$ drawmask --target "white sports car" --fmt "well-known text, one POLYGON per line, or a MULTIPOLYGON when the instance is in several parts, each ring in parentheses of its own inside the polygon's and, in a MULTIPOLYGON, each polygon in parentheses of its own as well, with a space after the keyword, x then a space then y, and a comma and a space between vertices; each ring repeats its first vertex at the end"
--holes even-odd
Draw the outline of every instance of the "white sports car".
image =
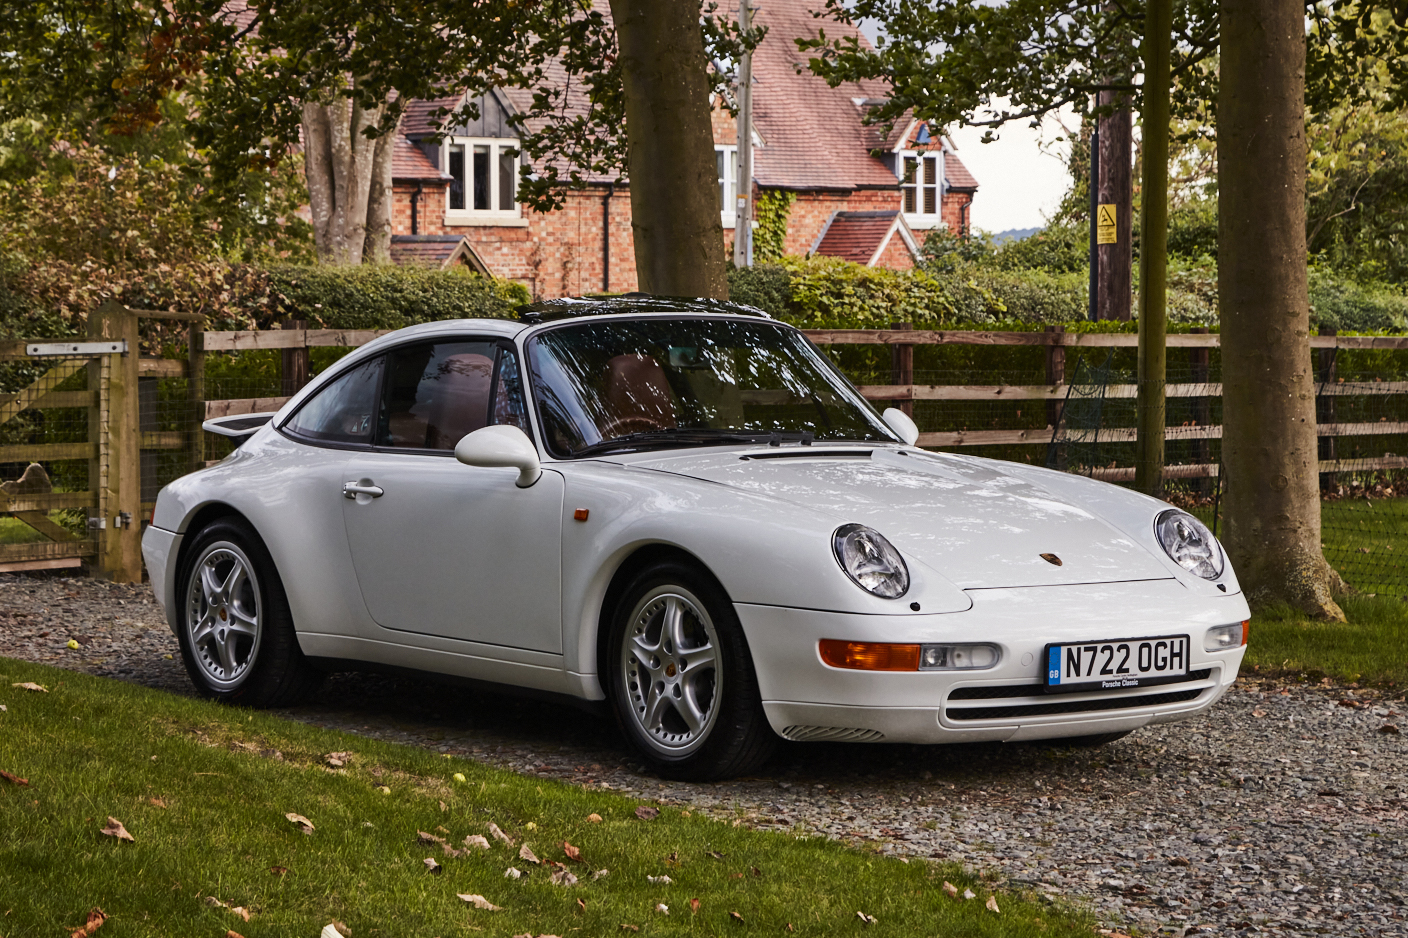
POLYGON ((926 743, 1064 738, 1092 744, 1207 711, 1237 677, 1250 612, 1218 542, 1195 517, 1152 498, 1077 475, 915 448, 916 426, 898 409, 881 416, 800 332, 743 306, 637 297, 603 301, 558 301, 525 308, 520 321, 459 320, 408 327, 353 351, 274 413, 209 421, 206 427, 243 440, 231 457, 163 488, 142 542, 147 567, 195 685, 210 697, 265 707, 292 702, 328 670, 378 668, 443 675, 607 703, 630 740, 661 775, 702 780, 746 772, 765 759, 777 738, 926 743))

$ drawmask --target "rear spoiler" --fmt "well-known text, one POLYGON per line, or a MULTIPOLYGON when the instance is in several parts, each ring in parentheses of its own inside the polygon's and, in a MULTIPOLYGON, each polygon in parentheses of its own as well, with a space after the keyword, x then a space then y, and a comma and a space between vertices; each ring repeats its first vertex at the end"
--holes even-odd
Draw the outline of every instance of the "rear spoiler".
POLYGON ((210 419, 203 422, 203 430, 231 438, 237 446, 246 441, 275 416, 276 412, 235 415, 210 419))

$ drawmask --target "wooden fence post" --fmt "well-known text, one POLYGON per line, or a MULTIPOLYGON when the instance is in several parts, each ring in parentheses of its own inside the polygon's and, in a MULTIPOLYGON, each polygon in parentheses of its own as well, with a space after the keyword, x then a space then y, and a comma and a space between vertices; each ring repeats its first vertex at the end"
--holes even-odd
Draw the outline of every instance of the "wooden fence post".
MULTIPOLYGON (((1047 386, 1054 386, 1066 384, 1066 351, 1064 346, 1053 343, 1045 347, 1045 374, 1047 386)), ((1061 418, 1062 401, 1055 399, 1048 399, 1046 408, 1047 425, 1055 431, 1061 418)), ((1049 325, 1044 328, 1047 333, 1062 334, 1065 330, 1064 325, 1049 325)))
MULTIPOLYGON (((1189 348, 1190 382, 1194 384, 1208 384, 1210 377, 1210 348, 1189 348)), ((1211 426, 1210 407, 1210 399, 1205 396, 1191 398, 1190 407, 1194 423, 1200 427, 1211 426)), ((1204 438, 1192 440, 1193 462, 1199 465, 1208 464, 1210 457, 1210 442, 1204 438)), ((1207 495, 1213 485, 1211 477, 1204 477, 1194 481, 1194 486, 1200 494, 1207 495)), ((1193 334, 1209 334, 1208 327, 1194 327, 1189 331, 1193 334)))
POLYGON ((191 415, 188 439, 190 458, 189 471, 195 471, 205 467, 205 440, 202 425, 205 418, 205 359, 203 322, 193 321, 189 324, 188 343, 188 399, 191 415))
MULTIPOLYGON (((1322 387, 1335 384, 1337 376, 1336 357, 1337 350, 1333 348, 1322 348, 1317 351, 1318 365, 1317 383, 1322 387)), ((1316 402, 1316 415, 1318 424, 1334 424, 1336 420, 1336 406, 1335 397, 1331 395, 1318 395, 1316 402)), ((1332 461, 1337 459, 1336 437, 1332 436, 1320 436, 1318 440, 1319 460, 1332 461)), ((1320 487, 1324 492, 1333 489, 1336 483, 1334 473, 1321 473, 1320 478, 1320 487)), ((1323 327, 1319 329, 1320 336, 1337 336, 1337 329, 1323 327)))
MULTIPOLYGON (((892 347, 892 384, 912 386, 914 382, 914 370, 913 366, 914 348, 913 344, 896 344, 892 347)), ((896 402, 898 408, 912 418, 914 409, 913 397, 896 402)), ((892 323, 891 328, 898 331, 912 331, 914 325, 910 322, 892 323)))
MULTIPOLYGON (((309 382, 310 354, 308 346, 281 349, 281 392, 283 397, 291 397, 309 382)), ((282 323, 282 329, 304 330, 308 327, 306 320, 287 320, 282 323)))
POLYGON ((89 315, 88 330, 91 339, 127 340, 127 353, 102 357, 97 367, 99 399, 96 420, 90 420, 90 429, 97 429, 98 469, 95 488, 98 504, 96 539, 98 550, 95 575, 116 582, 140 582, 142 573, 140 549, 141 505, 139 403, 138 386, 140 346, 137 315, 111 298, 89 315))

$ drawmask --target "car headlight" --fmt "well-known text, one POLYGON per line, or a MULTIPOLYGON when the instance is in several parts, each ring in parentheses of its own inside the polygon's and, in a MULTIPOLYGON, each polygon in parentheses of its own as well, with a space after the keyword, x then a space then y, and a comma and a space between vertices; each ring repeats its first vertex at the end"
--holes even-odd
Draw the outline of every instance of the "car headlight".
POLYGON ((833 549, 840 566, 857 585, 876 596, 890 599, 902 597, 908 589, 909 579, 907 568, 899 552, 879 532, 860 524, 848 524, 837 529, 833 536, 833 549))
POLYGON ((1204 579, 1215 579, 1222 575, 1224 567, 1223 553, 1216 539, 1204 524, 1187 512, 1177 509, 1168 509, 1158 515, 1155 522, 1156 535, 1163 548, 1171 559, 1186 570, 1204 579))

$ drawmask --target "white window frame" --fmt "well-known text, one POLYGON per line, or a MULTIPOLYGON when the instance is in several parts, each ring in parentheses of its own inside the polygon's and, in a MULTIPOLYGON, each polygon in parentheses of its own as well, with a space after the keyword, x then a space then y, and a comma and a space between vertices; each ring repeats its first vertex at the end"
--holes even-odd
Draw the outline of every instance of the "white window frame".
POLYGON ((896 150, 896 174, 900 179, 901 207, 906 223, 913 229, 930 229, 946 227, 943 217, 943 195, 946 188, 944 151, 940 149, 928 150, 896 150), (935 180, 931 185, 918 179, 908 179, 908 160, 915 160, 915 176, 921 175, 924 160, 930 158, 935 160, 935 180), (934 212, 924 211, 924 191, 930 188, 934 190, 934 212), (912 191, 916 211, 909 211, 906 200, 912 191))
MULTIPOLYGON (((464 155, 464 208, 451 208, 452 186, 447 185, 445 191, 445 226, 489 225, 494 226, 521 226, 527 224, 527 219, 523 217, 521 204, 515 200, 511 209, 506 210, 495 207, 484 209, 473 209, 473 153, 476 146, 489 146, 489 205, 497 207, 500 203, 499 157, 506 150, 517 150, 519 145, 517 139, 503 138, 457 137, 446 138, 441 148, 441 170, 450 176, 451 151, 455 148, 462 148, 464 155)), ((521 154, 516 153, 512 158, 513 164, 512 178, 515 194, 518 185, 521 154)))
POLYGON ((736 225, 738 158, 738 149, 736 145, 715 144, 716 168, 719 162, 719 155, 723 154, 723 176, 718 178, 717 183, 721 192, 721 224, 724 229, 733 229, 736 225))

